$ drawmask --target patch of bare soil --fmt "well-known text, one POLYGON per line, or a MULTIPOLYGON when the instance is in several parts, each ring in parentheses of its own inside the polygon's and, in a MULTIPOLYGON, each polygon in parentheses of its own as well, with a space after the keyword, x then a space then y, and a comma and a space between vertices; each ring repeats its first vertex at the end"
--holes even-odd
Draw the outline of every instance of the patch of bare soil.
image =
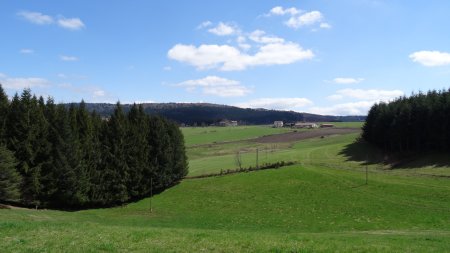
POLYGON ((343 134, 356 133, 360 132, 361 130, 357 128, 323 128, 319 129, 313 129, 304 131, 292 132, 281 134, 272 135, 260 137, 252 140, 259 143, 278 143, 291 142, 318 137, 343 134))

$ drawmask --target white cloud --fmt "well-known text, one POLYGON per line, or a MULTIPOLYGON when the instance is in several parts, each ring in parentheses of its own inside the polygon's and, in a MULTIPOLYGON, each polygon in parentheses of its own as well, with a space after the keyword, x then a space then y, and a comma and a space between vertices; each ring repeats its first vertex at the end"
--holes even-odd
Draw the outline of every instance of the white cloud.
POLYGON ((293 16, 287 21, 284 23, 288 26, 296 29, 303 26, 307 26, 315 24, 320 22, 323 20, 323 16, 321 12, 317 11, 311 11, 298 16, 293 16))
POLYGON ((170 66, 166 66, 162 69, 165 71, 171 71, 172 69, 172 67, 170 66))
POLYGON ((239 43, 245 43, 247 40, 245 36, 238 36, 236 40, 238 44, 239 43))
POLYGON ((60 55, 60 60, 65 61, 78 61, 78 58, 74 56, 72 56, 60 55))
POLYGON ((321 23, 320 26, 320 28, 327 29, 331 29, 332 27, 330 24, 326 23, 321 23))
POLYGON ((437 51, 419 51, 413 53, 409 55, 409 58, 413 61, 421 64, 425 66, 430 67, 448 65, 450 64, 450 53, 437 51))
MULTIPOLYGON (((22 11, 17 13, 17 15, 23 18, 32 23, 40 25, 48 25, 53 24, 55 23, 55 19, 51 16, 45 15, 39 12, 22 11)), ((71 30, 77 30, 81 29, 85 27, 85 24, 78 18, 65 18, 61 16, 57 18, 56 24, 60 26, 61 27, 71 30)))
POLYGON ((327 99, 332 100, 339 100, 343 99, 343 96, 338 94, 335 94, 328 96, 327 99))
POLYGON ((203 94, 224 97, 235 97, 244 96, 251 92, 248 88, 240 84, 240 81, 232 80, 216 76, 208 76, 201 79, 192 80, 188 80, 174 85, 174 86, 183 87, 187 90, 191 92, 201 88, 203 94))
POLYGON ((244 50, 248 50, 252 47, 248 42, 247 44, 247 40, 245 36, 239 36, 236 39, 237 44, 238 42, 238 46, 244 50))
POLYGON ((360 101, 353 102, 341 103, 326 107, 313 107, 308 109, 309 112, 314 113, 325 115, 366 115, 368 111, 373 104, 378 103, 382 101, 387 102, 404 95, 404 92, 399 90, 381 90, 371 89, 367 90, 359 89, 343 89, 336 91, 336 93, 327 97, 328 101, 329 100, 355 99, 360 101))
POLYGON ((246 51, 250 49, 251 49, 252 46, 249 44, 245 43, 241 43, 237 45, 239 46, 239 47, 246 51))
POLYGON ((86 86, 82 86, 70 83, 71 82, 63 82, 65 83, 61 83, 57 84, 57 87, 67 90, 72 93, 76 94, 80 94, 80 95, 85 98, 82 99, 88 99, 87 101, 103 102, 107 102, 108 101, 113 103, 115 102, 114 100, 108 92, 96 86, 90 85, 86 86))
POLYGON ((50 84, 48 80, 42 78, 32 77, 20 77, 14 78, 6 76, 8 75, 2 74, 0 72, 0 82, 4 88, 16 90, 20 90, 25 88, 42 87, 46 87, 50 86, 50 84))
POLYGON ((104 90, 98 89, 94 89, 92 92, 92 96, 95 98, 102 97, 106 96, 106 92, 104 90))
POLYGON ((302 60, 312 59, 315 56, 311 50, 305 50, 295 43, 291 42, 286 42, 284 43, 276 43, 266 44, 260 47, 258 51, 253 55, 243 53, 237 48, 227 45, 201 45, 198 47, 191 45, 178 44, 169 50, 168 55, 169 58, 195 66, 198 69, 210 69, 217 68, 224 71, 242 70, 253 66, 290 64, 302 60))
POLYGON ((228 24, 226 24, 222 22, 220 22, 217 26, 208 30, 211 33, 215 34, 219 36, 223 36, 230 35, 237 33, 237 28, 228 24))
POLYGON ((208 27, 210 27, 213 23, 210 21, 206 21, 202 22, 199 26, 198 24, 197 29, 202 29, 208 27))
POLYGON ((334 78, 333 81, 334 82, 338 84, 356 84, 361 82, 365 80, 362 78, 358 78, 342 77, 336 77, 338 78, 334 78))
POLYGON ((260 43, 266 44, 271 43, 284 43, 285 39, 274 36, 265 36, 265 31, 260 30, 256 30, 249 34, 249 39, 255 42, 260 43))
POLYGON ((378 102, 379 101, 357 101, 359 102, 354 102, 337 104, 327 107, 312 107, 308 109, 308 112, 323 115, 336 115, 340 116, 351 115, 367 115, 368 111, 371 107, 374 104, 378 102))
POLYGON ((41 25, 45 25, 52 24, 54 21, 52 17, 47 15, 45 15, 39 12, 22 11, 17 13, 18 16, 22 17, 28 21, 35 24, 41 25))
POLYGON ((319 28, 324 29, 330 29, 332 26, 328 23, 322 22, 324 18, 323 14, 319 11, 313 11, 307 12, 294 8, 295 7, 289 8, 284 8, 280 6, 275 6, 277 7, 272 8, 269 13, 264 15, 264 16, 268 17, 273 16, 283 16, 287 15, 290 16, 288 20, 284 22, 285 25, 292 28, 297 29, 304 26, 310 26, 318 24, 318 28, 314 28, 311 30, 316 32, 319 28))
POLYGON ((157 103, 156 101, 152 100, 135 100, 137 101, 128 102, 124 102, 124 104, 144 104, 153 103, 157 103))
POLYGON ((85 27, 84 23, 78 18, 66 18, 62 17, 58 19, 58 25, 64 28, 71 30, 79 30, 85 27))
POLYGON ((359 89, 341 89, 336 92, 337 95, 341 95, 342 97, 366 100, 386 101, 385 102, 392 100, 396 98, 404 95, 404 92, 400 90, 381 90, 371 89, 367 90, 359 89))
POLYGON ((33 54, 34 52, 34 50, 32 49, 21 49, 20 52, 22 54, 33 54))
POLYGON ((267 16, 276 15, 282 16, 288 14, 292 16, 296 15, 302 12, 302 11, 295 8, 296 7, 286 8, 286 9, 280 6, 275 6, 277 7, 272 8, 267 16))
POLYGON ((293 110, 297 108, 308 106, 313 104, 313 102, 308 99, 304 98, 261 98, 259 99, 252 100, 245 102, 236 104, 236 106, 244 108, 260 108, 280 110, 293 110))

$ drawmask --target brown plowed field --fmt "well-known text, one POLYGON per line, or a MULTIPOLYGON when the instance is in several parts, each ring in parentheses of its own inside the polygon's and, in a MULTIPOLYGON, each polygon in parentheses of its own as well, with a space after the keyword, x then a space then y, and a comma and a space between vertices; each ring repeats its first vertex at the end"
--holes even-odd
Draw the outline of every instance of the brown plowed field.
POLYGON ((252 140, 259 143, 273 143, 292 142, 312 138, 324 136, 343 134, 356 133, 361 131, 361 129, 355 128, 321 128, 321 129, 299 130, 301 131, 281 134, 272 135, 260 137, 252 140))

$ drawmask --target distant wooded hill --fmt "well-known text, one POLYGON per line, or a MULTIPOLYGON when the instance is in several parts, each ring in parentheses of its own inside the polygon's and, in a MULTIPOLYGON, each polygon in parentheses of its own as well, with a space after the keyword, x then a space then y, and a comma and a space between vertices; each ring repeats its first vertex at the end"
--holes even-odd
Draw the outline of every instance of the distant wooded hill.
MULTIPOLYGON (((242 124, 271 124, 275 121, 280 120, 286 122, 306 121, 317 122, 325 122, 340 121, 344 122, 355 121, 364 121, 367 116, 327 116, 305 113, 300 113, 292 111, 283 111, 260 109, 245 109, 232 106, 204 103, 146 103, 142 105, 147 114, 160 115, 177 122, 181 124, 194 125, 213 124, 225 119, 230 120, 235 120, 242 124)), ((102 116, 108 116, 112 114, 116 104, 98 103, 86 103, 87 110, 95 111, 102 116)), ((131 107, 130 103, 122 106, 126 113, 131 107)))

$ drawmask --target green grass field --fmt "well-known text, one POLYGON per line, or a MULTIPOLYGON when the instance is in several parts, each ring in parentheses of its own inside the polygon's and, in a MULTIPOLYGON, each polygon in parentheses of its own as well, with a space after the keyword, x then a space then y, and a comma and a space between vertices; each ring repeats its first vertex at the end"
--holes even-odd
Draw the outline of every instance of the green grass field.
MULTIPOLYGON (((70 212, 20 209, 0 210, 0 243, 2 252, 118 252, 131 251, 154 252, 450 252, 450 179, 445 176, 450 168, 443 166, 429 166, 427 162, 421 167, 416 163, 402 169, 392 170, 379 163, 380 155, 376 150, 366 145, 353 143, 358 134, 332 136, 276 145, 258 144, 247 140, 269 133, 259 127, 247 127, 247 132, 239 137, 242 141, 229 143, 225 133, 215 138, 216 132, 208 132, 200 139, 198 129, 184 129, 190 162, 191 175, 215 172, 221 168, 235 168, 234 158, 236 150, 242 150, 243 159, 248 166, 255 162, 255 147, 263 151, 266 146, 268 153, 260 152, 260 163, 294 159, 300 164, 273 170, 268 170, 199 179, 186 180, 158 195, 153 197, 151 201, 153 212, 149 212, 150 198, 121 207, 70 212), (368 157, 369 184, 365 185, 365 166, 368 157)), ((202 128, 207 131, 214 129, 202 128)))
POLYGON ((196 145, 225 142, 237 141, 249 139, 267 135, 282 133, 292 131, 291 129, 287 128, 273 128, 269 126, 238 126, 236 127, 189 127, 181 128, 183 133, 186 137, 185 142, 186 146, 188 147, 196 145))

